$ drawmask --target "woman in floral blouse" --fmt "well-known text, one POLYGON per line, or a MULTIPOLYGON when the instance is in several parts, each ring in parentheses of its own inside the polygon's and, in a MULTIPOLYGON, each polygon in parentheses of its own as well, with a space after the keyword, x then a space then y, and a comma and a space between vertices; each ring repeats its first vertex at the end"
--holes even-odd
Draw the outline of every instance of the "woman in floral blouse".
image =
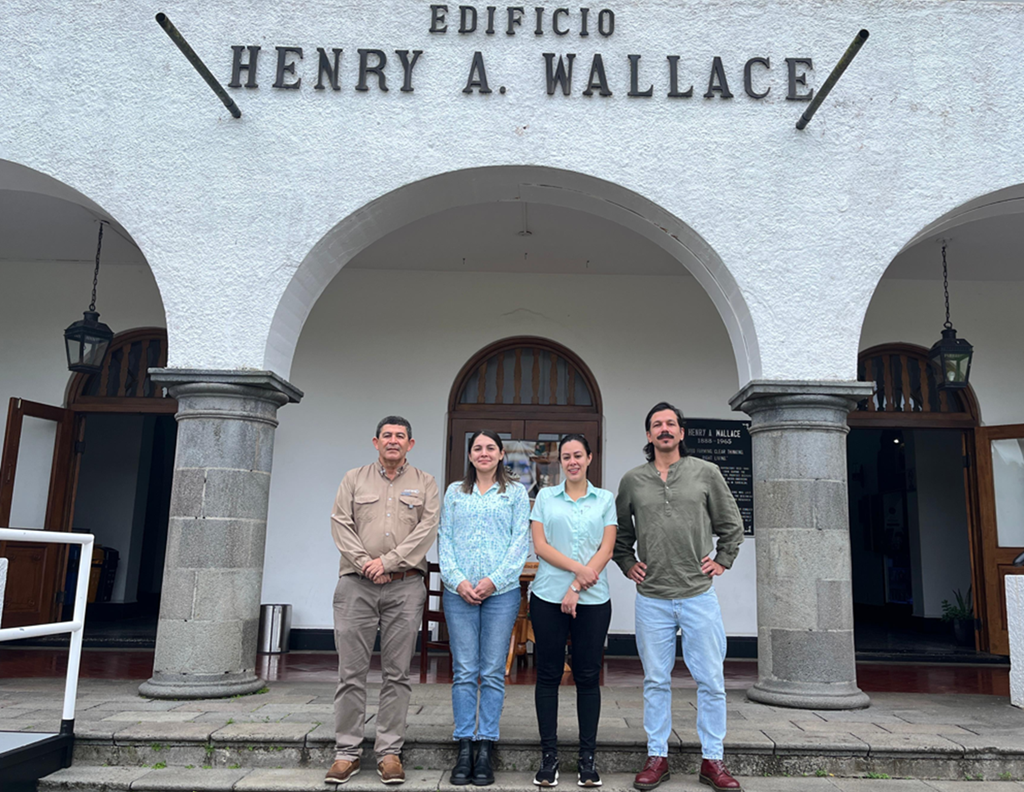
POLYGON ((486 785, 494 782, 491 764, 492 747, 499 735, 499 723, 504 701, 504 671, 512 629, 520 607, 519 578, 529 550, 529 500, 525 487, 511 479, 504 464, 504 449, 498 434, 482 429, 469 439, 469 471, 464 481, 451 484, 445 493, 439 529, 439 550, 441 574, 445 589, 443 599, 453 661, 452 701, 455 727, 454 738, 459 741, 458 759, 449 779, 456 785, 486 785))

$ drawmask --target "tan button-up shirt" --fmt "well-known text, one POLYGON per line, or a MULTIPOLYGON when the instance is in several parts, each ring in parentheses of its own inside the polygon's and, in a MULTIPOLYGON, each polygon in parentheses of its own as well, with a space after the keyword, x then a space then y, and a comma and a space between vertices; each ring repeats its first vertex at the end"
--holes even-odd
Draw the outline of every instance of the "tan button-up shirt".
POLYGON ((341 482, 332 513, 332 536, 341 554, 339 576, 353 573, 360 574, 363 566, 372 559, 381 558, 386 572, 391 573, 417 568, 426 573, 427 569, 426 554, 436 539, 440 507, 438 489, 434 477, 406 464, 392 480, 388 479, 381 464, 377 462, 348 472, 341 482))

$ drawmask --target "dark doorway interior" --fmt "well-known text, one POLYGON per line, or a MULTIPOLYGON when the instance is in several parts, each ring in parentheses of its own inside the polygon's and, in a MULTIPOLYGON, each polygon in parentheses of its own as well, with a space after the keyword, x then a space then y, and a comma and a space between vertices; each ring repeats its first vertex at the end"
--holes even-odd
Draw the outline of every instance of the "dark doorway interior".
POLYGON ((73 529, 93 533, 104 552, 103 560, 94 555, 84 643, 95 646, 154 646, 163 572, 177 425, 173 415, 94 413, 87 415, 74 512, 73 529))
POLYGON ((955 602, 957 590, 969 600, 971 573, 968 520, 963 469, 962 431, 957 429, 883 429, 855 428, 849 434, 848 457, 855 640, 859 659, 978 661, 989 656, 975 651, 973 630, 957 641, 951 622, 943 621, 943 601, 955 602))

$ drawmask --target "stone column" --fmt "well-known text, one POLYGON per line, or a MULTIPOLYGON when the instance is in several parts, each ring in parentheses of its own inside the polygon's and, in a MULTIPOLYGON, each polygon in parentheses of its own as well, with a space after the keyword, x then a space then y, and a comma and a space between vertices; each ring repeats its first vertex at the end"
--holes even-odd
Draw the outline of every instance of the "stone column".
POLYGON ((754 515, 757 567, 758 683, 747 692, 750 699, 764 704, 811 709, 854 709, 869 706, 869 698, 856 685, 848 503, 846 440, 848 412, 873 390, 866 382, 751 381, 730 401, 732 407, 751 416, 754 487, 754 515))
POLYGON ((278 407, 301 399, 302 393, 272 372, 154 369, 150 376, 178 400, 178 429, 166 553, 153 677, 139 687, 141 695, 177 699, 223 697, 257 691, 265 683, 255 674, 256 650, 274 434, 278 407))

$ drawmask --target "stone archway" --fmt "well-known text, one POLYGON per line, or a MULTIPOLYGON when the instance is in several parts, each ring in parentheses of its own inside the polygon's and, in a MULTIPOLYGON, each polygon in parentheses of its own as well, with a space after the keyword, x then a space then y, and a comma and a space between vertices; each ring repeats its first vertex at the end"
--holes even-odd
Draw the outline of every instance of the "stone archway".
POLYGON ((496 166, 455 171, 415 182, 384 195, 342 220, 314 246, 294 274, 276 309, 267 341, 264 368, 288 376, 299 334, 312 306, 334 276, 360 251, 388 234, 412 222, 450 208, 492 202, 522 202, 575 209, 622 226, 657 244, 693 275, 713 301, 727 329, 733 349, 739 382, 743 383, 761 374, 760 354, 755 328, 748 306, 726 264, 697 231, 646 198, 619 185, 579 173, 534 166, 496 166))

